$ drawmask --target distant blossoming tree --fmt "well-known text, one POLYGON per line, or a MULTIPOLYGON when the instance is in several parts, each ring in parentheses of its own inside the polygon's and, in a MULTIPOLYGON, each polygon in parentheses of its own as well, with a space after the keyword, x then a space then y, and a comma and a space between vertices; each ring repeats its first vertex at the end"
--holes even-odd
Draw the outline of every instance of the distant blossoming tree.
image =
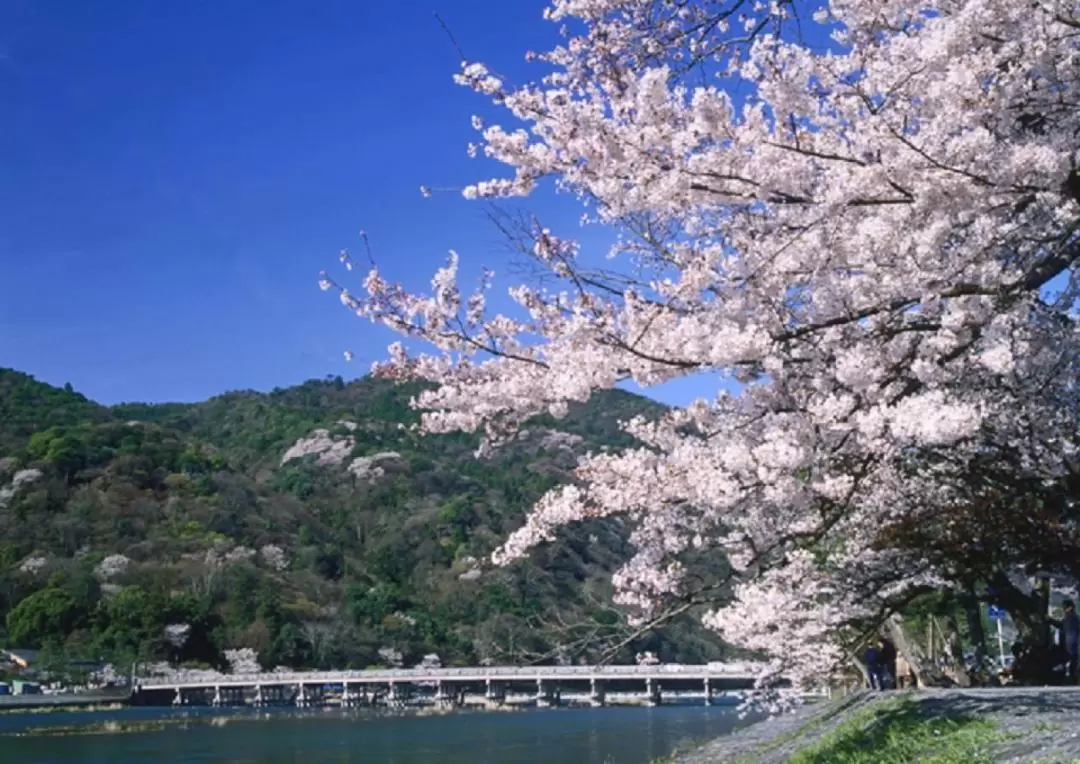
MULTIPOLYGON (((41 470, 31 468, 16 471, 12 477, 10 485, 6 486, 0 485, 0 509, 4 509, 15 496, 21 490, 39 480, 44 475, 41 470)), ((4 475, 10 467, 8 460, 4 460, 5 464, 0 466, 0 475, 4 475)))
POLYGON ((289 561, 286 552, 279 546, 271 544, 266 544, 260 548, 259 555, 264 565, 275 571, 284 571, 288 569, 289 561))
POLYGON ((437 654, 431 653, 429 654, 425 654, 421 660, 416 666, 416 668, 423 669, 437 669, 442 667, 442 663, 440 658, 437 654))
POLYGON ((509 292, 521 310, 493 316, 482 288, 468 295, 459 290, 457 255, 433 279, 431 296, 412 295, 373 268, 356 294, 321 276, 349 309, 433 348, 423 355, 396 343, 377 372, 436 383, 415 399, 426 432, 482 431, 493 446, 537 413, 564 415, 570 403, 630 379, 645 387, 697 374, 737 383, 653 422, 626 422, 641 447, 583 457, 574 484, 547 493, 494 557, 497 563, 520 557, 570 522, 617 515, 630 519, 636 554, 614 578, 620 602, 635 607, 644 623, 697 603, 713 603, 720 583, 734 591, 706 620, 729 640, 770 655, 762 683, 782 674, 808 682, 844 658, 844 624, 879 614, 904 593, 950 581, 948 564, 914 546, 887 543, 886 529, 927 513, 943 518, 978 497, 988 474, 1051 482, 1072 468, 1077 436, 1076 262, 1080 254, 1080 12, 1074 0, 859 0, 743 2, 739 0, 553 0, 547 15, 564 26, 565 43, 540 57, 550 72, 538 82, 514 87, 480 63, 465 62, 457 80, 504 106, 515 125, 505 128, 474 119, 481 141, 471 150, 504 163, 512 173, 467 187, 467 197, 522 197, 547 178, 584 200, 587 215, 620 233, 611 265, 599 269, 570 241, 538 225, 520 231, 537 266, 557 288, 522 282, 509 292), (711 551, 727 555, 731 580, 702 587, 686 560, 711 551))
POLYGON ((48 566, 48 560, 42 556, 31 556, 24 559, 19 566, 19 571, 33 576, 38 574, 48 566))
POLYGON ((260 673, 262 669, 258 659, 258 654, 253 648, 240 648, 238 649, 228 649, 222 652, 229 667, 229 674, 249 674, 260 673))
POLYGON ((255 550, 242 546, 237 546, 226 554, 224 560, 226 565, 242 563, 250 561, 256 554, 255 550))
POLYGON ((108 581, 116 577, 124 574, 127 570, 130 563, 129 558, 122 554, 113 554, 104 558, 95 569, 95 573, 97 577, 104 581, 108 581))
POLYGON ((90 672, 89 678, 92 685, 101 686, 119 685, 126 683, 128 678, 118 672, 113 664, 107 664, 94 671, 90 672))
POLYGON ((389 668, 402 668, 404 665, 404 658, 401 652, 391 647, 385 646, 378 649, 378 655, 381 662, 389 668))
POLYGON ((190 636, 191 630, 190 624, 183 623, 165 624, 164 631, 164 638, 167 643, 177 650, 181 650, 187 642, 190 636))

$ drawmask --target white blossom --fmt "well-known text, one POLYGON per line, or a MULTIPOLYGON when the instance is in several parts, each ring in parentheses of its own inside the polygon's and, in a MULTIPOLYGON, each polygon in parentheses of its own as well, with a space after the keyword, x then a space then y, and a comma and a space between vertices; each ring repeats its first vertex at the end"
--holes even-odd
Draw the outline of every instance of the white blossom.
POLYGON ((5 508, 20 490, 40 479, 43 475, 42 471, 32 468, 17 471, 13 474, 10 485, 4 486, 0 486, 0 509, 5 508))
POLYGON ((128 676, 119 673, 113 664, 106 664, 95 671, 91 672, 89 677, 91 685, 101 686, 126 684, 128 680, 128 676))
POLYGON ((358 457, 352 460, 348 467, 348 471, 359 479, 366 480, 374 480, 385 475, 388 467, 402 463, 402 457, 400 453, 391 451, 377 453, 366 457, 358 457))
POLYGON ((261 673, 262 669, 258 661, 258 655, 256 651, 251 648, 228 649, 223 651, 225 659, 229 666, 229 674, 252 674, 261 673))
POLYGON ((20 572, 34 576, 41 572, 48 564, 47 558, 40 556, 29 556, 22 561, 18 568, 20 572))
POLYGON ((15 472, 11 481, 11 487, 16 490, 39 480, 44 475, 41 470, 31 468, 15 472))
POLYGON ((381 662, 389 668, 402 668, 404 665, 404 658, 401 652, 391 647, 384 647, 379 648, 378 653, 381 662))
POLYGON ((259 553, 264 565, 275 571, 281 572, 287 570, 289 566, 289 562, 288 557, 284 549, 279 546, 271 544, 266 544, 260 548, 259 553))
POLYGON ((175 648, 180 649, 186 644, 191 632, 191 628, 190 624, 182 623, 177 623, 173 624, 167 624, 164 628, 164 632, 165 640, 175 648))
POLYGON ((242 546, 237 546, 230 549, 228 542, 221 542, 205 552, 203 559, 203 564, 212 570, 218 570, 233 565, 248 562, 253 559, 256 554, 255 550, 242 546))
POLYGON ((225 564, 236 564, 250 561, 256 554, 255 550, 242 546, 238 546, 226 553, 225 558, 225 564))
POLYGON ((707 397, 653 420, 624 423, 639 446, 582 456, 573 484, 549 491, 493 558, 501 564, 522 556, 572 522, 618 516, 627 521, 636 553, 614 578, 618 599, 646 618, 690 590, 683 552, 709 549, 731 561, 736 598, 706 619, 731 641, 770 656, 758 669, 763 688, 784 675, 806 686, 842 659, 839 626, 846 619, 872 614, 885 598, 948 579, 916 550, 878 545, 881 528, 931 509, 946 514, 964 501, 980 467, 993 457, 1022 480, 1053 480, 1077 454, 1079 350, 1076 304, 1080 255, 1080 44, 1075 0, 877 0, 831 0, 823 11, 800 19, 804 34, 791 34, 786 4, 647 0, 552 0, 546 17, 568 26, 565 44, 539 56, 550 71, 541 81, 515 88, 479 62, 466 62, 455 79, 503 108, 510 128, 486 120, 476 152, 505 165, 508 174, 468 185, 467 198, 523 196, 546 177, 585 201, 590 218, 611 226, 620 237, 602 271, 574 244, 537 224, 521 242, 553 287, 520 282, 509 290, 516 309, 495 314, 483 297, 491 282, 463 295, 456 253, 433 276, 430 295, 414 295, 373 268, 355 295, 322 276, 353 313, 391 328, 430 351, 417 356, 396 342, 376 373, 434 383, 415 398, 425 432, 483 431, 485 450, 505 442, 525 422, 631 380, 643 388, 691 376, 716 386, 707 397), (1060 299, 1046 296, 1049 282, 1061 283, 1060 299))
POLYGON ((286 451, 281 460, 282 466, 290 461, 312 455, 318 455, 317 463, 321 465, 333 465, 340 464, 346 460, 355 446, 355 439, 351 437, 337 438, 333 437, 329 430, 321 428, 313 431, 308 437, 299 439, 286 451))
POLYGON ((437 669, 442 667, 442 663, 440 658, 437 654, 431 653, 429 654, 425 654, 420 662, 416 666, 416 668, 423 669, 437 669))
POLYGON ((105 557, 94 570, 96 576, 103 581, 108 581, 116 577, 123 575, 128 569, 130 562, 129 558, 122 554, 115 554, 105 557))

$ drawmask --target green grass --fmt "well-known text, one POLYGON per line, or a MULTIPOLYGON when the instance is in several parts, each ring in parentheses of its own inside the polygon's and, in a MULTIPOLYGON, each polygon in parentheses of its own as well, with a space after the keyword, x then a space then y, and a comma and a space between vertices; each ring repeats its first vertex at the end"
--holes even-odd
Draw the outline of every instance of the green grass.
POLYGON ((755 748, 752 752, 738 754, 725 764, 754 764, 764 755, 803 736, 828 723, 835 718, 848 712, 852 705, 859 703, 866 691, 847 696, 838 700, 828 701, 823 704, 824 712, 819 711, 809 718, 798 728, 779 735, 755 748))
POLYGON ((922 764, 994 764, 990 746, 1005 738, 989 720, 967 716, 945 717, 928 717, 921 713, 917 703, 904 699, 879 704, 847 721, 820 742, 792 756, 789 764, 905 764, 918 761, 922 764))

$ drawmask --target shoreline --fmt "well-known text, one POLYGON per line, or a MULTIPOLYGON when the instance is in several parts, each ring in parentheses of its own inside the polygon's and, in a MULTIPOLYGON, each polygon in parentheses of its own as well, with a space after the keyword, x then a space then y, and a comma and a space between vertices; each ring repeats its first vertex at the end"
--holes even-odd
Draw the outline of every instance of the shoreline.
POLYGON ((113 710, 131 705, 132 694, 129 689, 124 691, 71 694, 45 695, 12 695, 0 696, 0 714, 45 713, 73 710, 113 710))
MULTIPOLYGON (((75 724, 56 724, 27 727, 21 730, 0 733, 0 738, 54 737, 109 734, 126 734, 162 731, 173 728, 188 729, 202 727, 219 727, 236 723, 266 722, 284 716, 295 718, 320 718, 333 715, 359 720, 390 718, 441 716, 464 712, 491 713, 492 709, 442 709, 434 707, 419 707, 396 709, 385 707, 358 709, 331 707, 301 709, 286 707, 257 708, 251 707, 194 707, 182 708, 139 706, 125 706, 111 710, 147 714, 159 713, 152 719, 115 719, 89 720, 75 724)), ((520 709, 510 708, 502 712, 515 712, 520 709)))
POLYGON ((1080 737, 1070 731, 1080 728, 1080 687, 1009 687, 1005 688, 955 688, 879 692, 863 690, 843 698, 812 704, 786 715, 769 718, 662 760, 665 764, 811 764, 840 760, 854 764, 880 760, 920 760, 927 757, 944 764, 1020 764, 1024 762, 1052 764, 1080 761, 1080 737))

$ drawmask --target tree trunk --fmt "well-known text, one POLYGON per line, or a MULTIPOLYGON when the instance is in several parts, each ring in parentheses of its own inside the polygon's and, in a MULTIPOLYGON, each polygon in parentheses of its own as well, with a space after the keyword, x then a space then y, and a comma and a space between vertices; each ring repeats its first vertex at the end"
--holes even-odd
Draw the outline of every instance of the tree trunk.
POLYGON ((868 669, 864 661, 859 657, 853 653, 849 653, 849 662, 858 672, 861 678, 862 687, 870 687, 871 684, 868 669))
POLYGON ((1047 684, 1055 682, 1055 675, 1053 670, 1057 657, 1052 641, 1052 631, 1049 613, 1050 582, 1048 578, 1040 578, 1029 595, 1012 584, 1003 573, 997 573, 992 582, 996 599, 1009 613, 1017 629, 1023 657, 1014 668, 1017 681, 1023 684, 1047 684))
POLYGON ((894 614, 887 619, 885 626, 891 640, 906 660, 915 676, 918 688, 929 687, 951 686, 955 683, 931 661, 917 639, 912 633, 899 614, 894 614))
POLYGON ((968 592, 963 596, 962 601, 969 637, 974 649, 976 662, 981 665, 988 654, 986 634, 983 625, 981 607, 979 602, 972 592, 968 592))
POLYGON ((951 613, 946 618, 945 641, 945 655, 947 659, 947 664, 944 669, 945 673, 959 686, 968 687, 972 685, 971 677, 964 662, 963 646, 956 617, 951 613))

